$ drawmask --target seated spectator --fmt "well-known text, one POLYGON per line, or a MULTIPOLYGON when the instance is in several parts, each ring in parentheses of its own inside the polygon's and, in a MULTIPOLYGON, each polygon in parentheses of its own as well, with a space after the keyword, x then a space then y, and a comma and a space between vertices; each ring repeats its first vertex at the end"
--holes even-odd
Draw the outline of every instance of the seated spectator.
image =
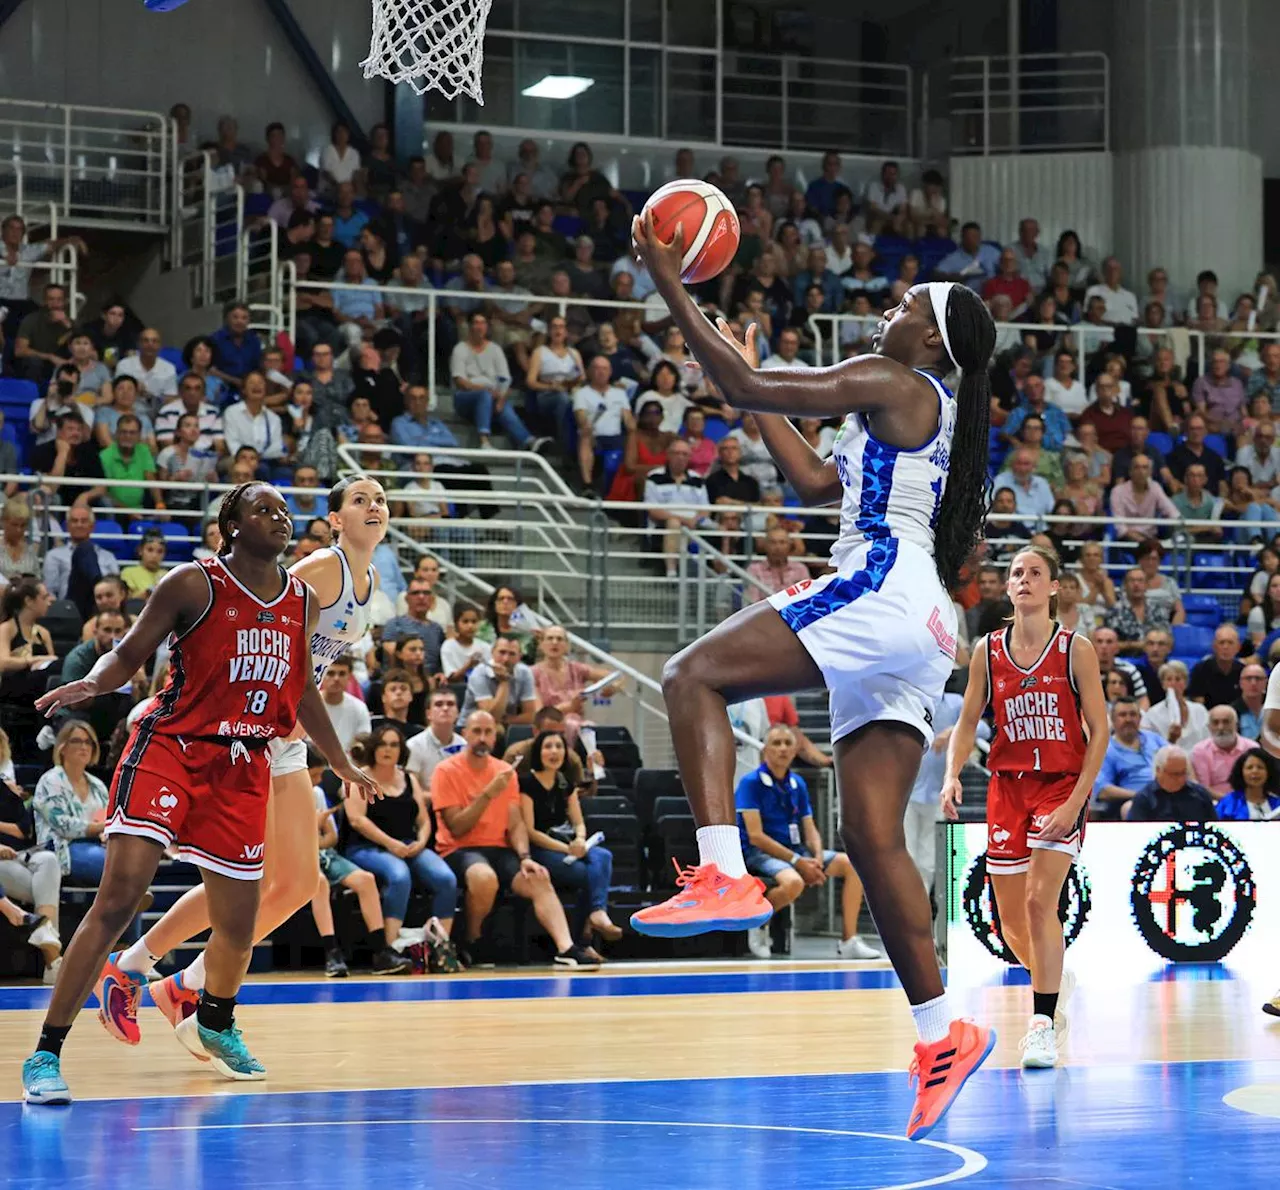
MULTIPOLYGON (((395 159, 390 146, 390 133, 386 124, 377 123, 370 130, 370 142, 368 155, 364 160, 364 188, 369 197, 382 204, 396 185, 397 171, 395 159)), ((482 167, 482 178, 487 175, 482 167)), ((477 140, 484 134, 477 134, 477 140)))
POLYGON ((1132 411, 1119 404, 1119 385, 1116 378, 1105 372, 1099 375, 1095 383, 1097 398, 1080 414, 1079 425, 1090 424, 1096 428, 1099 446, 1112 453, 1121 450, 1129 444, 1130 426, 1134 416, 1132 411))
POLYGON ((683 414, 680 437, 690 447, 690 470, 705 477, 715 464, 717 456, 717 443, 705 435, 706 421, 706 413, 702 407, 696 406, 685 410, 683 414))
POLYGON ((1013 247, 1006 247, 1000 253, 995 274, 982 285, 981 294, 984 300, 989 302, 999 294, 1009 298, 1012 316, 1016 318, 1025 310, 1032 296, 1032 287, 1029 281, 1020 274, 1018 257, 1013 247))
MULTIPOLYGON (((862 941, 857 932, 863 896, 862 885, 846 853, 825 849, 814 819, 806 781, 792 770, 797 748, 794 733, 784 725, 770 727, 764 741, 763 764, 739 780, 734 795, 744 858, 750 874, 775 883, 765 894, 776 912, 795 902, 807 886, 821 887, 829 877, 843 880, 842 898, 843 940, 836 945, 836 956, 849 959, 881 958, 880 953, 862 941)), ((768 924, 749 931, 749 947, 756 958, 768 958, 772 954, 768 924)))
POLYGON ((1271 537, 1276 531, 1270 527, 1280 522, 1280 517, 1272 503, 1258 501, 1247 469, 1233 466, 1227 474, 1226 491, 1223 497, 1220 518, 1225 524, 1230 523, 1232 527, 1224 528, 1224 534, 1228 539, 1247 545, 1271 537))
POLYGON ((1208 789, 1215 801, 1230 791, 1230 774, 1237 759, 1256 747, 1256 742, 1238 734, 1238 716, 1230 704, 1224 703, 1210 707, 1208 714, 1209 737, 1196 744, 1190 751, 1191 762, 1197 780, 1208 789))
POLYGON ((727 435, 717 445, 718 466, 706 476, 706 487, 709 500, 713 503, 729 502, 739 504, 754 504, 759 502, 761 495, 760 486, 754 477, 745 473, 741 467, 742 450, 739 440, 727 435))
POLYGON ((609 360, 597 354, 587 367, 587 383, 574 392, 572 399, 578 434, 578 462, 580 479, 585 489, 593 487, 595 454, 613 450, 621 450, 624 445, 624 434, 636 428, 626 391, 611 384, 609 360))
POLYGON ((72 599, 86 616, 93 613, 93 587, 101 576, 119 574, 119 566, 114 555, 93 541, 95 518, 91 508, 79 504, 69 510, 66 518, 67 540, 65 544, 51 548, 46 555, 43 568, 45 584, 54 599, 72 599))
POLYGON ((1239 681, 1244 664, 1239 660, 1240 640, 1238 632, 1234 625, 1224 623, 1215 631, 1212 653, 1199 661, 1192 669, 1188 693, 1190 697, 1212 709, 1219 706, 1233 704, 1240 695, 1239 681))
POLYGON ((138 563, 123 568, 120 577, 128 589, 130 598, 147 598, 165 572, 164 563, 166 549, 164 536, 157 532, 149 531, 143 536, 136 549, 138 563))
POLYGON ((332 214, 333 222, 333 239, 348 251, 358 248, 360 238, 360 234, 370 221, 369 214, 355 205, 355 188, 348 180, 336 186, 336 197, 332 214))
POLYGON ((1166 696, 1142 714, 1141 725, 1143 729, 1158 733, 1166 742, 1179 745, 1188 751, 1209 737, 1209 714, 1201 704, 1186 699, 1185 694, 1188 682, 1188 670, 1181 661, 1165 661, 1159 668, 1158 678, 1166 696))
POLYGON ((537 619, 525 605, 518 592, 510 586, 500 585, 491 592, 486 603, 483 619, 477 630, 477 638, 493 646, 501 635, 516 641, 525 660, 532 662, 536 657, 537 645, 541 638, 542 630, 537 619))
POLYGON ((408 758, 405 764, 406 770, 413 773, 423 789, 430 790, 435 767, 447 756, 456 754, 464 748, 465 742, 455 729, 459 716, 459 709, 455 693, 445 686, 432 691, 427 712, 426 729, 415 734, 407 743, 408 758))
POLYGON ((1032 452, 1019 446, 1013 453, 1008 461, 1008 467, 995 479, 994 490, 1009 489, 1013 494, 1017 515, 1025 524, 1038 528, 1043 528, 1043 518, 1052 513, 1054 502, 1053 490, 1048 481, 1034 473, 1036 462, 1032 452))
POLYGON ((1137 702, 1131 696, 1116 699, 1111 708, 1112 736, 1094 787, 1094 817, 1108 819, 1127 818, 1130 804, 1153 779, 1153 762, 1158 752, 1166 746, 1161 736, 1141 728, 1141 713, 1137 702))
POLYGON ((82 402, 89 405, 109 403, 112 396, 112 372, 97 357, 92 338, 85 329, 77 329, 69 340, 70 361, 79 373, 76 388, 76 397, 89 396, 92 400, 82 402))
POLYGON ((705 508, 709 504, 704 480, 689 469, 691 450, 687 442, 677 437, 667 448, 667 467, 649 473, 646 479, 643 499, 648 508, 650 524, 665 528, 662 541, 662 551, 665 570, 668 577, 675 577, 684 552, 681 528, 697 528, 703 522, 704 514, 690 509, 705 508))
MULTIPOLYGON (((437 520, 449 517, 448 491, 440 481, 433 477, 434 465, 431 455, 425 451, 412 455, 411 464, 414 476, 394 492, 397 498, 393 502, 395 515, 420 519, 437 520)), ((406 526, 406 533, 420 540, 429 540, 433 530, 425 525, 406 526)))
POLYGON ((313 199, 306 176, 298 172, 295 168, 291 176, 279 186, 277 196, 267 212, 267 217, 282 230, 290 227, 292 219, 299 214, 315 215, 319 213, 319 206, 313 199))
POLYGON ((83 721, 71 719, 58 731, 53 750, 53 766, 40 777, 34 795, 33 808, 38 846, 51 846, 57 856, 62 876, 74 884, 95 887, 100 883, 105 863, 104 833, 109 801, 107 787, 87 770, 99 763, 99 743, 93 728, 83 721))
POLYGON ((492 421, 496 417, 502 429, 517 448, 526 445, 532 437, 509 400, 511 378, 504 351, 488 338, 488 319, 477 311, 468 318, 468 337, 454 347, 450 361, 450 371, 453 378, 455 411, 475 424, 482 448, 490 445, 492 421))
POLYGON ((348 692, 354 663, 351 656, 343 655, 332 662, 320 682, 320 691, 327 713, 337 735, 344 748, 349 748, 354 739, 371 731, 371 717, 368 708, 363 700, 348 692))
MULTIPOLYGON (((638 501, 641 497, 640 485, 651 471, 664 467, 667 462, 667 449, 675 435, 661 429, 663 411, 661 403, 650 395, 640 399, 634 423, 626 432, 622 462, 614 476, 607 498, 611 501, 638 501)), ((674 385, 674 368, 664 363, 659 365, 659 369, 669 369, 674 385)))
POLYGON ((337 278, 342 285, 357 287, 333 290, 333 317, 344 342, 350 350, 357 351, 366 335, 372 335, 387 317, 375 280, 368 275, 362 253, 355 247, 344 253, 342 274, 337 278))
POLYGON ((1193 463, 1200 463, 1206 468, 1207 489, 1211 494, 1226 495, 1226 463, 1222 456, 1205 444, 1208 427, 1208 422, 1201 412, 1195 412, 1185 420, 1185 437, 1170 453, 1168 460, 1170 471, 1179 483, 1185 482, 1185 470, 1193 463))
MULTIPOLYGON (((1055 497, 1059 502, 1065 500, 1071 504, 1073 514, 1083 517, 1095 517, 1104 514, 1102 494, 1098 484, 1088 477, 1088 462, 1084 455, 1076 450, 1063 455, 1063 483, 1055 489, 1055 497)), ((1100 525, 1081 523, 1057 527, 1060 533, 1069 538, 1095 538, 1100 536, 1100 525)))
MULTIPOLYGON (((797 307, 807 299, 808 289, 817 284, 823 295, 823 303, 816 311, 810 307, 812 313, 831 313, 829 287, 825 280, 828 275, 837 275, 840 282, 843 298, 851 301, 861 294, 866 296, 873 310, 884 309, 890 286, 889 280, 874 268, 875 253, 873 245, 864 239, 859 239, 851 248, 851 268, 842 274, 835 274, 829 268, 823 273, 814 273, 812 263, 807 273, 803 273, 796 279, 795 302, 797 307), (807 281, 801 289, 801 278, 807 281)), ((838 301, 833 310, 839 310, 840 305, 838 301)))
POLYGON ((486 712, 504 733, 506 728, 514 724, 532 723, 538 704, 535 681, 531 668, 520 660, 520 647, 517 641, 507 636, 499 636, 492 645, 490 660, 473 668, 468 678, 461 718, 465 725, 476 710, 486 712))
MULTIPOLYGON (((421 715, 417 714, 414 706, 415 692, 412 677, 408 671, 392 667, 384 670, 378 682, 372 683, 370 689, 377 687, 380 713, 371 717, 371 729, 375 737, 383 726, 389 725, 397 728, 407 742, 425 729, 425 697, 420 700, 422 707, 421 715)), ((424 692, 430 688, 424 684, 424 692)))
POLYGON ((68 295, 65 285, 51 281, 45 287, 42 297, 43 307, 25 315, 18 326, 13 353, 13 367, 18 376, 43 386, 58 366, 69 356, 69 343, 74 331, 68 310, 68 295))
POLYGON ((959 246, 937 263, 932 279, 959 282, 980 293, 985 282, 996 274, 999 263, 1000 251, 993 246, 983 242, 980 225, 975 222, 966 222, 961 229, 959 246))
POLYGON ((563 433, 573 401, 572 392, 585 382, 587 374, 580 351, 569 343, 568 325, 564 317, 556 315, 548 321, 547 342, 536 347, 529 357, 525 379, 526 387, 532 395, 536 415, 543 426, 550 428, 557 434, 563 433))
POLYGON ((1280 342, 1270 340, 1263 343, 1259 349, 1261 366, 1251 373, 1246 389, 1247 398, 1251 401, 1258 395, 1264 395, 1267 399, 1272 414, 1280 414, 1280 342))
MULTIPOLYGON (((1220 519, 1224 506, 1224 501, 1207 490, 1207 472, 1204 465, 1197 462, 1187 466, 1183 472, 1184 482, 1171 502, 1185 521, 1216 521, 1220 519)), ((1223 540, 1223 530, 1219 527, 1202 525, 1193 528, 1188 526, 1183 529, 1195 542, 1211 542, 1223 540)))
POLYGON ((571 933, 585 949, 593 950, 592 941, 617 942, 624 932, 608 916, 608 897, 612 876, 612 854, 602 843, 588 848, 586 825, 579 800, 581 789, 572 783, 568 760, 571 754, 565 735, 557 729, 547 729, 535 736, 519 776, 520 808, 533 859, 546 868, 554 885, 578 893, 571 933))
MULTIPOLYGON (((142 426, 139 417, 131 413, 119 417, 112 439, 107 447, 99 452, 100 466, 103 475, 110 483, 103 497, 104 505, 136 514, 149 502, 151 506, 162 510, 166 507, 163 495, 159 490, 143 488, 142 483, 154 483, 157 477, 156 462, 149 445, 141 440, 142 426)), ((117 393, 127 391, 130 385, 117 385, 117 393)))
POLYGON ((245 446, 252 446, 261 460, 268 461, 283 459, 286 449, 282 421, 279 415, 265 406, 267 388, 265 376, 261 372, 251 371, 243 377, 240 401, 228 406, 223 415, 224 435, 228 452, 233 457, 245 446))
POLYGON ((158 446, 164 448, 173 444, 179 418, 186 413, 197 417, 198 435, 192 444, 198 451, 218 455, 226 452, 222 419, 217 406, 206 400, 205 386, 199 375, 188 373, 180 380, 177 398, 164 404, 155 418, 154 431, 158 446))
POLYGON ((1117 656, 1119 649, 1119 639, 1114 629, 1103 624, 1093 630, 1090 637, 1098 657, 1100 670, 1104 680, 1111 670, 1117 670, 1121 672, 1132 696, 1138 704, 1140 711, 1145 712, 1150 706, 1149 689, 1141 670, 1131 661, 1117 656))
POLYGON ((214 359, 211 373, 230 389, 240 391, 246 374, 262 369, 262 343, 257 333, 249 329, 250 317, 249 308, 244 302, 233 300, 223 306, 223 325, 210 337, 214 348, 214 359))
POLYGON ((991 506, 985 521, 985 538, 993 544, 992 560, 1003 563, 1010 560, 1013 550, 1011 543, 1020 543, 1028 540, 1033 529, 1017 518, 1015 491, 1010 487, 1001 487, 993 492, 991 506))
POLYGON ((1272 490, 1280 481, 1280 451, 1275 450, 1276 428, 1274 421, 1267 419, 1259 422, 1254 428, 1250 441, 1239 448, 1234 461, 1234 466, 1248 469, 1259 499, 1268 499, 1272 490))
POLYGON ((116 383, 123 376, 132 377, 138 384, 145 404, 149 410, 157 410, 166 402, 176 397, 178 390, 176 369, 173 364, 158 355, 163 344, 160 332, 154 328, 145 328, 137 339, 137 354, 126 357, 117 364, 115 374, 116 383))
POLYGON ((56 436, 56 428, 59 417, 65 413, 77 412, 89 427, 93 426, 96 416, 96 405, 79 402, 75 396, 80 373, 73 363, 63 363, 58 366, 45 391, 45 396, 33 400, 28 413, 28 423, 35 445, 40 446, 52 441, 56 436))
POLYGON ((908 201, 908 209, 912 238, 932 237, 945 238, 949 232, 949 222, 944 178, 938 171, 929 169, 921 177, 921 187, 911 191, 908 201))
POLYGON ((1065 412, 1060 408, 1048 402, 1046 382, 1033 372, 1024 382, 1021 402, 1009 415, 1002 429, 1002 435, 1010 441, 1017 436, 1026 418, 1032 415, 1040 417, 1044 426, 1043 445, 1046 450, 1056 452, 1061 451, 1072 433, 1072 426, 1065 412))
POLYGON ((1164 557, 1164 548, 1157 538, 1149 538, 1139 543, 1135 552, 1138 567, 1143 574, 1146 588, 1146 601, 1149 606, 1160 605, 1157 615, 1166 616, 1171 624, 1183 624, 1186 618, 1179 587, 1172 577, 1161 572, 1160 567, 1164 557))
POLYGON ((492 716, 480 709, 471 715, 464 730, 465 750, 438 763, 432 777, 431 799, 439 821, 437 848, 465 890, 465 923, 463 961, 470 967, 487 957, 483 951, 477 952, 484 924, 502 888, 530 901, 537 919, 552 937, 558 966, 593 968, 598 965, 575 943, 546 868, 531 859, 528 836, 520 806, 517 779, 511 767, 492 756, 498 730, 492 716))
MULTIPOLYGON (((434 591, 441 578, 440 564, 433 555, 424 554, 419 557, 412 577, 415 582, 426 585, 430 593, 426 605, 425 619, 439 625, 447 634, 454 629, 454 615, 452 606, 446 598, 434 591)), ((395 611, 397 615, 404 615, 408 612, 407 587, 400 592, 395 601, 395 611)))
POLYGON ((445 613, 449 611, 448 604, 435 594, 434 586, 439 577, 438 563, 431 559, 434 564, 434 576, 430 567, 421 566, 414 574, 403 594, 403 611, 399 610, 399 599, 396 600, 397 614, 385 623, 382 629, 383 658, 389 661, 392 645, 409 636, 419 636, 428 644, 427 655, 431 672, 439 672, 439 650, 452 623, 451 617, 445 622, 445 613))
POLYGON ((650 387, 636 399, 636 408, 643 402, 655 402, 662 408, 662 417, 659 428, 662 432, 676 435, 682 426, 685 411, 692 407, 692 401, 679 389, 680 377, 678 367, 669 360, 661 359, 655 363, 650 378, 650 387))
POLYGON ((779 473, 760 432, 759 426, 753 414, 744 411, 738 425, 730 432, 730 436, 738 440, 742 450, 742 470, 757 480, 762 491, 778 485, 780 481, 779 473))
POLYGON ((1199 377, 1192 386, 1191 397, 1194 406, 1205 418, 1208 431, 1232 437, 1237 433, 1245 411, 1246 400, 1243 382, 1231 372, 1232 363, 1230 354, 1224 347, 1213 350, 1207 372, 1199 377))
POLYGON ((1173 647, 1173 637, 1170 629, 1153 629, 1144 635, 1141 657, 1134 655, 1133 663, 1145 687, 1150 691, 1162 689, 1162 683, 1158 676, 1159 669, 1169 657, 1173 647))
POLYGON ((1134 416, 1130 422, 1127 443, 1114 452, 1112 462, 1113 476, 1127 476, 1132 459, 1139 454, 1147 456, 1151 460, 1153 475, 1169 494, 1177 490, 1177 485, 1169 469, 1163 453, 1148 443, 1150 428, 1147 419, 1141 416, 1134 416))
POLYGON ((28 460, 29 468, 46 478, 43 491, 55 493, 59 504, 86 506, 103 498, 107 490, 103 483, 87 486, 55 481, 74 479, 103 479, 103 473, 99 449, 92 439, 90 430, 78 406, 73 406, 57 414, 55 437, 31 451, 28 460))
MULTIPOLYGON (((358 738, 351 747, 353 759, 379 783, 383 796, 367 801, 357 793, 348 792, 343 806, 353 834, 347 845, 345 858, 376 877, 381 887, 384 944, 374 958, 374 974, 404 974, 410 969, 393 946, 400 935, 413 887, 428 889, 432 897, 432 919, 448 938, 457 901, 457 881, 452 871, 430 847, 433 822, 426 793, 413 774, 403 767, 408 756, 403 735, 393 724, 358 738)), ((457 963, 450 943, 445 943, 446 953, 457 963)))
MULTIPOLYGON (((584 721, 585 700, 584 689, 615 672, 607 668, 570 659, 568 635, 562 627, 551 625, 543 629, 539 659, 532 667, 538 707, 554 706, 563 713, 567 739, 573 744, 581 729, 591 726, 584 721)), ((619 678, 598 691, 599 698, 610 698, 622 690, 623 684, 619 678)), ((594 731, 585 732, 587 749, 594 751, 594 731)))
POLYGON ((1088 466, 1088 477, 1103 488, 1109 487, 1112 481, 1111 468, 1112 454, 1099 446, 1097 425, 1081 421, 1076 424, 1075 434, 1078 445, 1075 452, 1086 459, 1088 466))
POLYGON ((1280 771, 1274 758, 1263 749, 1255 747, 1237 757, 1228 780, 1229 792, 1217 802, 1216 811, 1218 820, 1249 821, 1271 821, 1280 815, 1280 771))
POLYGON ((1048 404, 1062 411, 1072 421, 1077 420, 1089 404, 1087 391, 1076 375, 1076 361, 1074 353, 1068 350, 1060 350, 1055 353, 1053 374, 1045 383, 1045 397, 1048 404))
POLYGON ((15 496, 6 500, 0 513, 0 526, 2 533, 0 540, 0 578, 10 583, 21 576, 40 574, 42 569, 39 548, 28 536, 32 513, 30 505, 22 496, 15 496))
POLYGON ((747 585, 744 597, 747 602, 755 602, 810 578, 809 568, 792 557, 792 537, 787 529, 779 526, 771 529, 765 534, 764 548, 765 559, 752 561, 747 568, 747 572, 755 582, 747 585))
POLYGON ((1147 409, 1152 429, 1177 436, 1193 408, 1190 396, 1177 367, 1173 349, 1161 346, 1152 355, 1151 374, 1145 383, 1139 403, 1147 409))
MULTIPOLYGON (((1056 492, 1063 487, 1065 480, 1060 454, 1044 446, 1045 422, 1038 414, 1033 413, 1023 418, 1016 442, 1018 449, 1029 453, 1033 459, 1033 474, 1043 479, 1050 485, 1051 491, 1056 492)), ((1033 376, 1028 378, 1028 385, 1040 378, 1033 376)))
POLYGON ((1215 821, 1216 815, 1213 796, 1201 785, 1188 779, 1187 753, 1178 745, 1170 744, 1160 748, 1154 756, 1153 779, 1137 792, 1123 815, 1128 821, 1200 823, 1215 821))
POLYGON ((1153 600, 1148 597, 1145 574, 1136 567, 1126 573, 1120 596, 1114 606, 1107 611, 1105 619, 1106 625, 1115 631, 1121 643, 1121 652, 1140 652, 1145 634, 1151 630, 1168 628, 1170 623, 1169 606, 1164 600, 1153 600))
POLYGON ((1242 737, 1257 741, 1261 738, 1262 721, 1268 677, 1265 667, 1255 662, 1245 665, 1240 678, 1241 696, 1232 706, 1238 715, 1239 732, 1242 737))
POLYGON ((471 672, 479 665, 490 661, 492 649, 489 644, 476 638, 476 631, 480 622, 480 613, 476 608, 465 607, 458 611, 455 621, 456 634, 444 642, 441 648, 441 663, 446 682, 451 683, 467 681, 471 672))
POLYGON ((183 375, 196 378, 203 387, 203 399, 220 409, 232 393, 214 372, 215 348, 212 338, 204 335, 188 340, 183 350, 184 365, 187 370, 183 375))
MULTIPOLYGON (((424 723, 429 694, 441 683, 438 637, 431 633, 425 640, 423 632, 402 630, 393 646, 386 640, 384 627, 383 652, 383 678, 371 681, 364 694, 370 714, 376 716, 384 713, 382 694, 386 678, 398 669, 408 676, 411 692, 409 705, 403 717, 404 721, 420 724, 424 723)), ((424 631, 439 633, 439 625, 427 624, 424 631)))
POLYGON ((1171 534, 1171 527, 1155 525, 1153 518, 1176 520, 1179 512, 1160 486, 1152 478, 1152 462, 1146 455, 1135 455, 1130 464, 1128 481, 1119 483, 1112 490, 1110 501, 1112 515, 1116 518, 1116 532, 1120 538, 1139 541, 1155 536, 1171 534))
POLYGON ((1139 319, 1137 296, 1122 285, 1122 267, 1118 258, 1111 256, 1104 260, 1101 267, 1102 281, 1088 288, 1085 294, 1086 304, 1094 297, 1101 297, 1105 304, 1105 321, 1116 326, 1136 326, 1139 319))

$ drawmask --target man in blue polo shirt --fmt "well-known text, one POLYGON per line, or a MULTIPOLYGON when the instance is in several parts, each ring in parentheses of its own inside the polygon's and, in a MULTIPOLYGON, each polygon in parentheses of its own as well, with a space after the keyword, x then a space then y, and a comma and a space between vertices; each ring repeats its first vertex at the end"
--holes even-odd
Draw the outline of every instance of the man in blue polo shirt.
MULTIPOLYGON (((789 727, 780 724, 771 728, 765 738, 764 763, 741 779, 734 794, 747 872, 775 884, 765 892, 775 912, 793 903, 808 886, 821 886, 829 877, 844 879, 842 895, 843 939, 837 946, 837 957, 853 959, 880 958, 880 954, 857 936, 857 924, 862 901, 862 885, 846 853, 825 849, 814 819, 805 779, 790 771, 797 752, 796 738, 789 727)), ((769 925, 749 930, 748 943, 752 954, 759 958, 771 957, 769 925)))
POLYGON ((362 254, 354 249, 345 253, 343 271, 338 280, 342 285, 359 287, 333 290, 333 309, 334 317, 348 347, 359 349, 364 333, 376 330, 385 319, 385 311, 380 299, 380 292, 373 279, 367 275, 362 254))
POLYGON ((1135 699, 1123 697, 1116 700, 1111 709, 1112 735, 1094 786, 1094 815, 1108 821, 1122 818, 1124 809, 1142 789, 1154 779, 1153 765, 1156 754, 1166 742, 1158 733, 1140 728, 1141 713, 1135 699))
POLYGON ((215 352, 213 374, 238 391, 246 374, 261 368, 262 343, 257 333, 250 330, 250 311, 245 303, 232 300, 223 307, 224 325, 210 336, 215 352))

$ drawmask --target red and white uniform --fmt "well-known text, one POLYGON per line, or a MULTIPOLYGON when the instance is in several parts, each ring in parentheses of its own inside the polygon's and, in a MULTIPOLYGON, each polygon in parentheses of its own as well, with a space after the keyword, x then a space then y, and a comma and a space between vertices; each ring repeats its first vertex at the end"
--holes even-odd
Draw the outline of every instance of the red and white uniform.
POLYGON ((209 585, 209 603, 203 615, 172 644, 169 680, 135 725, 113 780, 107 834, 130 834, 150 838, 164 846, 177 842, 179 855, 194 864, 236 879, 260 879, 271 772, 266 747, 273 738, 290 734, 309 680, 306 584, 280 568, 284 588, 274 600, 264 602, 242 585, 218 557, 197 562, 209 585))
POLYGON ((1031 848, 1053 849, 1077 856, 1082 846, 1087 805, 1075 830, 1063 840, 1043 841, 1037 835, 1049 815, 1069 799, 1079 777, 1087 747, 1071 659, 1074 633, 1057 624, 1037 662, 1025 670, 1009 655, 1012 625, 986 637, 988 689, 994 720, 988 767, 992 774, 987 801, 988 835, 987 868, 995 876, 1028 871, 1031 848))

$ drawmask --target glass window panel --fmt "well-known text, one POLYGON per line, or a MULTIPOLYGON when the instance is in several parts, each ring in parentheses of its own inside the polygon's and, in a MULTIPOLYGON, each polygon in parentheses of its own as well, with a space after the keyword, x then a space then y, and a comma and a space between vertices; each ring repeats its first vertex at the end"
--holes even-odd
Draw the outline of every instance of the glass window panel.
POLYGON ((710 54, 668 53, 666 59, 666 139, 714 141, 716 136, 715 58, 710 54))
POLYGON ((631 12, 631 40, 660 43, 662 39, 662 10, 663 0, 630 0, 631 12))
MULTIPOLYGON (((538 129, 621 134, 623 130, 623 49, 619 47, 576 43, 531 41, 516 42, 512 84, 515 106, 513 125, 538 129), (547 75, 574 75, 594 79, 593 86, 573 99, 557 100, 534 98, 523 95, 523 90, 537 83, 547 75)), ((489 84, 486 76, 486 99, 489 84)))
POLYGON ((661 137, 662 63, 662 54, 659 50, 633 49, 631 55, 630 122, 629 136, 657 139, 661 137))
POLYGON ((665 0, 667 11, 666 43, 671 46, 714 48, 716 44, 716 4, 687 0, 665 0))
POLYGON ((624 39, 625 6, 618 0, 585 3, 581 0, 499 0, 491 14, 489 25, 494 28, 508 29, 561 36, 569 29, 582 36, 624 39), (499 9, 504 10, 507 23, 499 23, 499 9))

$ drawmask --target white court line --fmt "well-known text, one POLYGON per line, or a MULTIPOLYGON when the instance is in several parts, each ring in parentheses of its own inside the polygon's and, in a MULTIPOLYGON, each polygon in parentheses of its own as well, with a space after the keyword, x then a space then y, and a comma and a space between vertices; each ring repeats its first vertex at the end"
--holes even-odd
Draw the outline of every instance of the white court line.
POLYGON ((975 1175, 987 1167, 987 1158, 974 1150, 945 1142, 926 1139, 912 1141, 903 1136, 862 1131, 746 1123, 637 1120, 535 1119, 503 1118, 417 1118, 415 1119, 295 1121, 248 1123, 135 1127, 130 1130, 136 1133, 161 1133, 250 1130, 293 1128, 446 1125, 491 1125, 645 1127, 748 1131, 874 1139, 924 1146, 947 1152, 961 1159, 962 1167, 949 1173, 924 1180, 881 1187, 876 1190, 918 1190, 961 1180, 975 1175))

